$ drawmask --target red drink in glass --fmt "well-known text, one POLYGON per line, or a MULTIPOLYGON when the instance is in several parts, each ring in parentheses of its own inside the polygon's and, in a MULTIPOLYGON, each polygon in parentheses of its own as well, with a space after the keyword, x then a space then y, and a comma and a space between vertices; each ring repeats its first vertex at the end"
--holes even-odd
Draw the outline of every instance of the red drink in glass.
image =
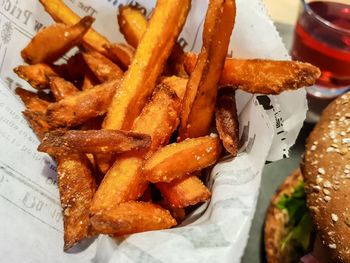
POLYGON ((350 88, 350 0, 347 0, 348 4, 331 1, 310 1, 306 2, 302 0, 303 6, 296 25, 295 32, 294 41, 291 53, 292 59, 311 63, 320 68, 322 72, 322 76, 317 82, 315 87, 308 89, 308 93, 317 97, 327 98, 338 96, 350 88))

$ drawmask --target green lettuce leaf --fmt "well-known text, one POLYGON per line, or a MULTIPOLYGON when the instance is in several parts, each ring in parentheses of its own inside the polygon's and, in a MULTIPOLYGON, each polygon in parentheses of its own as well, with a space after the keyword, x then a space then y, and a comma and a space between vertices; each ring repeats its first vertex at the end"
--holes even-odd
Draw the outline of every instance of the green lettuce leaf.
POLYGON ((310 236, 313 229, 313 226, 311 218, 310 213, 306 204, 306 195, 304 191, 304 183, 299 181, 299 184, 294 188, 294 192, 290 195, 284 194, 280 201, 276 205, 276 207, 282 210, 286 210, 289 216, 289 226, 288 224, 289 231, 286 237, 282 242, 281 246, 282 250, 292 241, 306 251, 308 249, 310 240, 310 236))

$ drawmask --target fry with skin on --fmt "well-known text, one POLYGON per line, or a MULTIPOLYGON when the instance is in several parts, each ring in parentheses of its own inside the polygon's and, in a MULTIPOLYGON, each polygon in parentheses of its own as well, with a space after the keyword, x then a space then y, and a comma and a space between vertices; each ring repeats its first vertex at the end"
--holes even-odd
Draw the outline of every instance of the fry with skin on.
POLYGON ((184 94, 186 87, 187 81, 176 77, 171 78, 166 78, 161 82, 155 90, 151 99, 142 111, 140 115, 136 120, 131 130, 136 132, 149 134, 152 139, 152 143, 150 147, 138 153, 127 153, 119 156, 113 165, 108 171, 96 193, 92 202, 91 209, 91 214, 95 214, 116 204, 125 202, 131 200, 136 200, 142 196, 148 185, 148 183, 142 174, 141 169, 144 156, 147 155, 147 151, 153 152, 163 145, 167 144, 171 135, 177 127, 179 122, 178 113, 181 106, 181 101, 182 97, 177 97, 184 94))
POLYGON ((35 112, 30 110, 26 110, 22 112, 28 123, 31 127, 36 135, 37 135, 39 139, 41 139, 45 133, 49 131, 54 129, 53 127, 46 122, 44 118, 45 116, 44 114, 37 112, 35 112))
POLYGON ((144 134, 131 132, 114 130, 90 130, 86 131, 74 130, 68 131, 52 131, 45 134, 38 148, 38 151, 45 152, 51 155, 74 153, 120 153, 132 150, 146 148, 151 144, 151 136, 144 134))
POLYGON ((113 234, 114 236, 118 236, 154 230, 171 228, 173 226, 177 225, 176 220, 171 215, 168 210, 164 209, 160 206, 152 203, 133 201, 129 201, 112 207, 107 211, 103 211, 99 214, 95 214, 91 219, 91 222, 96 230, 104 234, 113 234))
POLYGON ((221 151, 220 141, 218 137, 205 136, 192 139, 188 139, 178 143, 170 144, 160 149, 156 152, 147 160, 143 166, 143 172, 146 178, 152 183, 165 182, 169 183, 175 179, 183 177, 193 172, 198 171, 215 163, 219 158, 221 151))
POLYGON ((211 193, 197 176, 191 175, 191 176, 174 180, 169 183, 157 183, 156 185, 159 190, 166 201, 172 206, 181 208, 185 207, 209 200, 211 193))
POLYGON ((14 72, 21 78, 28 82, 33 88, 38 89, 45 89, 49 87, 49 81, 47 77, 50 76, 58 76, 58 74, 54 68, 46 64, 40 63, 41 64, 31 65, 22 65, 15 68, 14 67, 14 72))
POLYGON ((71 82, 70 82, 60 77, 52 76, 49 77, 50 88, 52 92, 52 93, 56 99, 56 101, 58 101, 66 97, 74 95, 80 92, 79 91, 71 82))
POLYGON ((135 48, 130 45, 122 43, 110 43, 112 44, 105 45, 105 47, 107 51, 107 56, 124 70, 127 70, 133 59, 135 54, 135 48))
POLYGON ((140 10, 135 7, 129 6, 123 6, 119 8, 117 17, 120 31, 124 36, 128 44, 129 44, 136 49, 143 35, 146 30, 148 22, 144 16, 140 11, 140 10))
MULTIPOLYGON (((267 95, 271 94, 276 95, 286 90, 293 90, 307 86, 312 86, 320 75, 320 70, 316 67, 308 63, 293 61, 278 61, 259 59, 235 59, 227 58, 221 76, 219 85, 224 86, 233 86, 250 93, 266 94, 267 95)), ((185 69, 190 74, 193 72, 198 56, 192 53, 186 53, 185 58, 185 69)))
POLYGON ((87 53, 83 53, 83 58, 84 56, 85 61, 90 69, 99 80, 102 83, 116 78, 121 79, 124 73, 116 64, 115 64, 110 60, 101 54, 97 52, 91 52, 87 53))
POLYGON ((73 81, 74 80, 80 80, 84 78, 85 74, 89 69, 85 62, 85 61, 81 52, 79 52, 70 57, 66 63, 59 66, 61 70, 62 70, 64 74, 62 77, 69 80, 73 81))
MULTIPOLYGON (((42 5, 47 13, 52 17, 55 22, 59 23, 63 23, 69 26, 71 26, 79 22, 81 18, 75 13, 61 0, 39 0, 42 5)), ((97 51, 103 54, 107 51, 102 47, 110 42, 106 38, 95 31, 94 29, 90 28, 84 36, 82 40, 84 44, 89 48, 97 51)))
POLYGON ((157 80, 162 71, 167 59, 178 36, 185 22, 190 6, 190 0, 158 0, 151 19, 150 19, 147 29, 138 45, 134 59, 128 70, 125 74, 121 85, 115 95, 103 125, 103 129, 118 129, 129 130, 149 98, 157 80))
POLYGON ((60 193, 60 199, 63 211, 64 235, 64 250, 68 249, 84 238, 88 237, 90 234, 90 229, 89 210, 91 201, 96 189, 96 183, 89 167, 89 162, 85 155, 81 154, 73 154, 71 155, 61 155, 56 158, 57 166, 59 191, 60 193))
POLYGON ((116 79, 104 83, 87 90, 82 91, 72 96, 63 99, 58 102, 50 104, 47 109, 46 116, 47 122, 54 127, 72 127, 83 123, 92 118, 105 114, 120 83, 121 79, 116 79))
POLYGON ((94 21, 94 17, 87 16, 82 19, 76 24, 72 26, 68 26, 60 23, 49 26, 37 33, 28 45, 21 51, 21 55, 25 62, 29 64, 36 64, 40 63, 45 62, 49 63, 54 62, 58 59, 73 47, 78 44, 84 35, 91 26, 94 21))
POLYGON ((15 91, 15 93, 19 96, 26 107, 31 111, 40 113, 45 114, 46 112, 46 110, 49 104, 47 101, 40 99, 36 93, 20 88, 16 88, 15 91))
POLYGON ((207 135, 212 120, 215 104, 219 80, 224 64, 233 27, 234 27, 236 10, 235 0, 210 0, 205 20, 203 31, 203 45, 194 70, 190 76, 187 88, 182 111, 179 133, 180 140, 187 138, 192 138, 207 135))
POLYGON ((83 84, 81 88, 84 91, 92 88, 100 83, 98 79, 96 77, 92 72, 90 69, 88 69, 85 74, 83 84))
POLYGON ((226 150, 234 156, 236 156, 238 151, 239 139, 239 125, 236 106, 235 97, 235 90, 231 87, 227 87, 219 89, 215 112, 216 127, 219 133, 219 136, 222 141, 224 146, 226 150))

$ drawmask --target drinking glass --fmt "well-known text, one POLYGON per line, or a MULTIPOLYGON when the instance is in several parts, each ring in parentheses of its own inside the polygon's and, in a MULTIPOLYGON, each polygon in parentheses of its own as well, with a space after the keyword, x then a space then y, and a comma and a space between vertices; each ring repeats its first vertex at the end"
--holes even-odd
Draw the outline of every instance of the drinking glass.
POLYGON ((295 29, 294 42, 291 51, 291 55, 293 59, 310 63, 320 68, 322 74, 320 78, 314 86, 307 88, 308 96, 319 98, 325 100, 333 99, 346 91, 350 89, 350 0, 300 0, 301 2, 298 18, 295 29))

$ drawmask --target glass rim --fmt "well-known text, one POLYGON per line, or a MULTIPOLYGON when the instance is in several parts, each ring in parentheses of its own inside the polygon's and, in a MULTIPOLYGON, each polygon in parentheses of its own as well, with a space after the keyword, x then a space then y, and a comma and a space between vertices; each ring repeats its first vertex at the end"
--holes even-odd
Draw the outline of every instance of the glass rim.
POLYGON ((305 11, 311 16, 312 16, 320 22, 325 25, 329 27, 338 31, 343 32, 349 34, 350 34, 350 30, 342 28, 323 18, 315 12, 309 7, 309 3, 305 3, 307 2, 305 0, 301 0, 302 3, 305 11))

